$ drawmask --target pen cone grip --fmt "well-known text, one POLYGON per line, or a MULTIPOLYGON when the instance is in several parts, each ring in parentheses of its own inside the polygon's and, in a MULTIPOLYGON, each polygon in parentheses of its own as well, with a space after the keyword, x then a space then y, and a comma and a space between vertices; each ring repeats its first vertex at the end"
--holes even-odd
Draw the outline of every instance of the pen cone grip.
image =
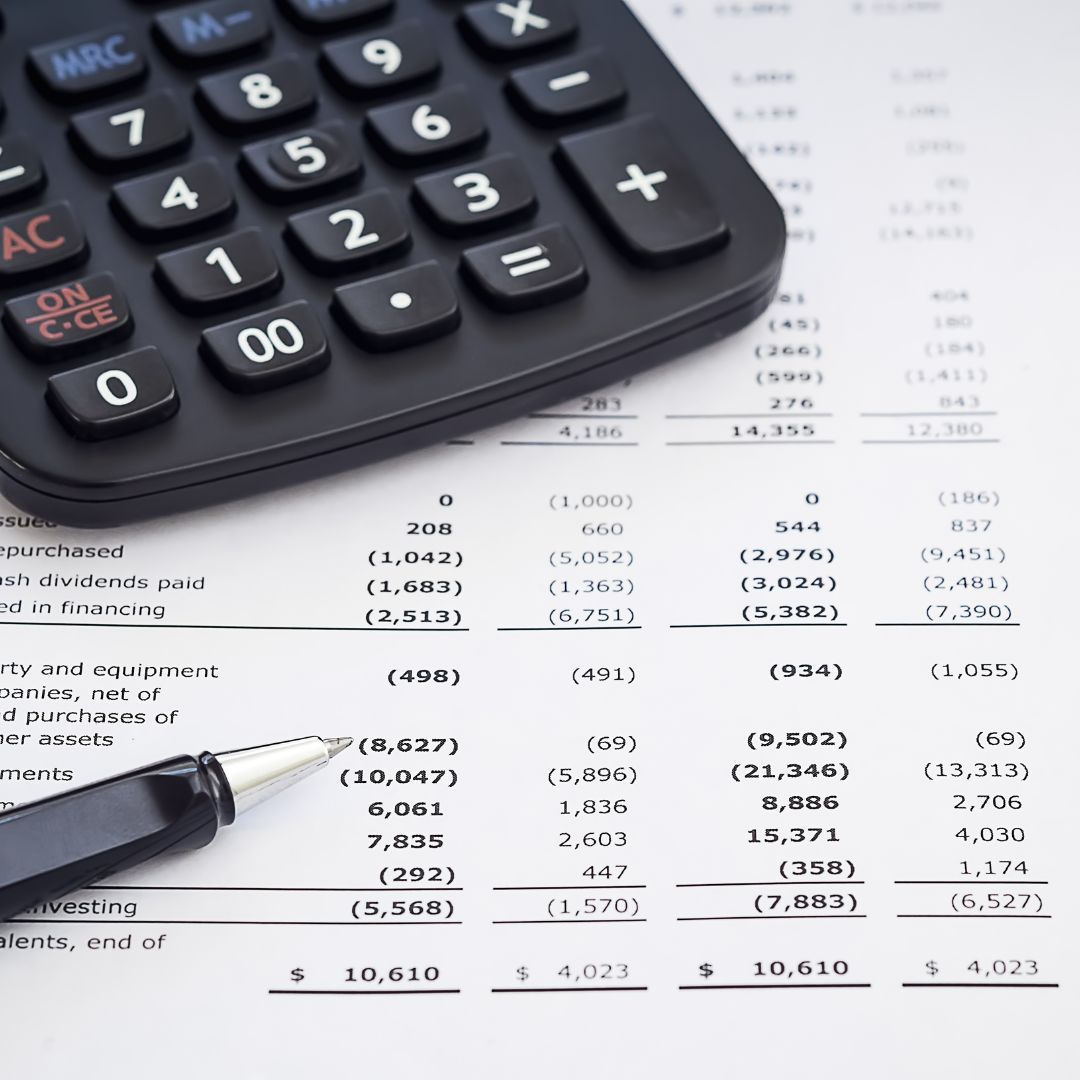
POLYGON ((190 756, 178 757, 34 803, 22 805, 0 816, 0 921, 167 851, 180 851, 205 846, 215 835, 220 824, 230 823, 234 813, 230 794, 215 760, 207 754, 198 759, 190 756))

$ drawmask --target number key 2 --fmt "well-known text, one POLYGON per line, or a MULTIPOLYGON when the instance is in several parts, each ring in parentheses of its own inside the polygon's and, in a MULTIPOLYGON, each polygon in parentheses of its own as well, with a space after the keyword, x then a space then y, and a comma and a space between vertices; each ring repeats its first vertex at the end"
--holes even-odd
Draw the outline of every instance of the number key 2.
POLYGON ((406 221, 395 200, 388 192, 379 190, 290 216, 288 220, 286 240, 302 260, 316 272, 330 274, 371 265, 404 252, 411 246, 411 237, 406 221))

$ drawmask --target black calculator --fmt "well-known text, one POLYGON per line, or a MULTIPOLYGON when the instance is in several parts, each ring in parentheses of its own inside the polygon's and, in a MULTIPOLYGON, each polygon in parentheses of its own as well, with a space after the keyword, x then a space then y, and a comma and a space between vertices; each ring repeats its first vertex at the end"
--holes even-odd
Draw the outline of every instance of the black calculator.
POLYGON ((123 0, 0 0, 0 491, 22 509, 65 525, 113 525, 240 497, 450 439, 606 385, 746 325, 770 304, 786 246, 784 217, 767 189, 622 0, 218 0, 184 5, 123 0))

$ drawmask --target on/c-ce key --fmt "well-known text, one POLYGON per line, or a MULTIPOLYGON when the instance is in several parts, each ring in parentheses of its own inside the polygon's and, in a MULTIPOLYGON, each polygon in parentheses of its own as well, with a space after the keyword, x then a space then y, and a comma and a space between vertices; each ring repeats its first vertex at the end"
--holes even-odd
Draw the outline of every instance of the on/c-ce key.
POLYGON ((43 273, 80 264, 89 256, 89 248, 84 232, 69 203, 62 201, 43 207, 29 210, 0 219, 0 287, 43 273))

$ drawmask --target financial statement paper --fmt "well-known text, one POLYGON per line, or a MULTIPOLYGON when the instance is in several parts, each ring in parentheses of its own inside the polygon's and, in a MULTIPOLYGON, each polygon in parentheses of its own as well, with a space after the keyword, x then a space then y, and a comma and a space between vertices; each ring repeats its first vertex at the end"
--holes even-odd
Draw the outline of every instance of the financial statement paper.
POLYGON ((790 229, 781 295, 763 318, 731 339, 651 373, 474 437, 299 489, 99 535, 4 517, 0 804, 11 805, 163 757, 320 733, 357 740, 325 773, 246 816, 206 850, 129 873, 0 926, 0 1071, 12 1080, 81 1076, 393 1077, 644 1078, 707 1075, 889 1080, 1076 1076, 1078 988, 1076 634, 1076 107, 1078 7, 1053 0, 641 0, 633 5, 779 198, 790 229))

